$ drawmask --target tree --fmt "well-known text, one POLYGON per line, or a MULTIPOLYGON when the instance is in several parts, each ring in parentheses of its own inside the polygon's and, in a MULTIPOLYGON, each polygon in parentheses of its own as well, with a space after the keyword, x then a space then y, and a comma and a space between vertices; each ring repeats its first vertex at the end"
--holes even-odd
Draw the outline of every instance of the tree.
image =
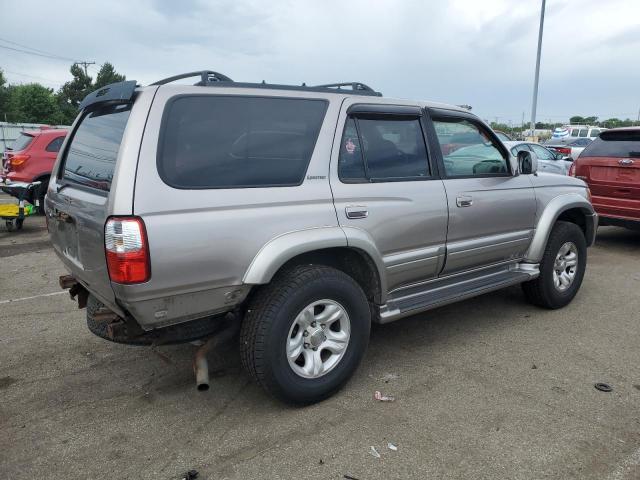
POLYGON ((95 84, 93 89, 99 89, 106 85, 113 83, 120 82, 126 80, 126 77, 116 72, 114 67, 110 62, 105 62, 101 67, 97 75, 95 84))
POLYGON ((572 124, 584 124, 585 122, 585 121, 584 117, 580 116, 572 116, 569 121, 571 125, 572 124))
POLYGON ((4 76, 4 72, 0 68, 0 121, 5 120, 3 115, 8 113, 9 89, 4 76))
POLYGON ((29 123, 41 123, 58 124, 63 122, 63 116, 52 90, 36 83, 20 85, 12 86, 9 91, 8 110, 11 114, 12 120, 29 123))
POLYGON ((71 124, 77 115, 80 102, 84 99, 85 96, 93 90, 92 78, 85 74, 84 70, 77 64, 73 64, 70 69, 73 79, 62 86, 56 95, 60 109, 64 118, 64 123, 71 124))

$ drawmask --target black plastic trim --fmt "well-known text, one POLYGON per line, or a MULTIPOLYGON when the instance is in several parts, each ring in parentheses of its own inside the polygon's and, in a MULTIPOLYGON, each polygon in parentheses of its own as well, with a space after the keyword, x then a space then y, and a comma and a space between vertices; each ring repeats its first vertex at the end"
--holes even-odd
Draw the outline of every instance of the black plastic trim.
POLYGON ((111 103, 115 104, 122 103, 128 103, 132 101, 138 81, 130 80, 107 85, 87 95, 79 105, 79 109, 82 110, 90 106, 97 104, 102 104, 111 103))
POLYGON ((416 106, 393 105, 379 104, 352 104, 347 110, 347 115, 351 116, 355 116, 359 118, 370 116, 375 117, 383 116, 388 117, 421 117, 423 113, 421 108, 416 106))

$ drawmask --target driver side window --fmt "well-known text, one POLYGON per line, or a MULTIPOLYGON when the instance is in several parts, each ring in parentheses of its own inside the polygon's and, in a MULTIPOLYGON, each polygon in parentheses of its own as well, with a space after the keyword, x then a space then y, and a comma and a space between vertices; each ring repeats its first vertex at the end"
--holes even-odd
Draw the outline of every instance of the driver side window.
POLYGON ((433 124, 435 128, 441 150, 447 177, 500 176, 509 175, 508 163, 502 152, 483 128, 464 118, 450 117, 433 118, 433 124))

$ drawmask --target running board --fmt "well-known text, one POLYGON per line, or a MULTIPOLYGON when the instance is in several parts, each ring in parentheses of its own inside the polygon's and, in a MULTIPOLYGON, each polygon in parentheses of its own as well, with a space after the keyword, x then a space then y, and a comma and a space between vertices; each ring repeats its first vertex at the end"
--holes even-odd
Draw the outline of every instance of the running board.
POLYGON ((387 303, 379 308, 378 323, 384 324, 431 309, 527 281, 536 278, 539 274, 539 264, 519 264, 517 265, 501 266, 474 272, 454 275, 398 290, 390 294, 387 303))

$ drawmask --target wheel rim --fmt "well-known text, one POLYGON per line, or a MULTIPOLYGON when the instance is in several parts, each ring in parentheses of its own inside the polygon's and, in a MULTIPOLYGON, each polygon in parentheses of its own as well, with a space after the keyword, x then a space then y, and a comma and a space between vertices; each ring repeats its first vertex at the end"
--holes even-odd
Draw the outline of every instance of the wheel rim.
POLYGON ((565 242, 559 250, 554 263, 553 275, 554 285, 558 291, 563 292, 570 288, 575 279, 578 266, 578 250, 576 246, 573 242, 565 242))
POLYGON ((348 346, 350 337, 350 321, 346 309, 334 300, 324 299, 308 304, 296 317, 289 331, 286 344, 286 355, 290 366, 295 373, 302 377, 312 379, 322 377, 331 371, 343 358, 348 346))

